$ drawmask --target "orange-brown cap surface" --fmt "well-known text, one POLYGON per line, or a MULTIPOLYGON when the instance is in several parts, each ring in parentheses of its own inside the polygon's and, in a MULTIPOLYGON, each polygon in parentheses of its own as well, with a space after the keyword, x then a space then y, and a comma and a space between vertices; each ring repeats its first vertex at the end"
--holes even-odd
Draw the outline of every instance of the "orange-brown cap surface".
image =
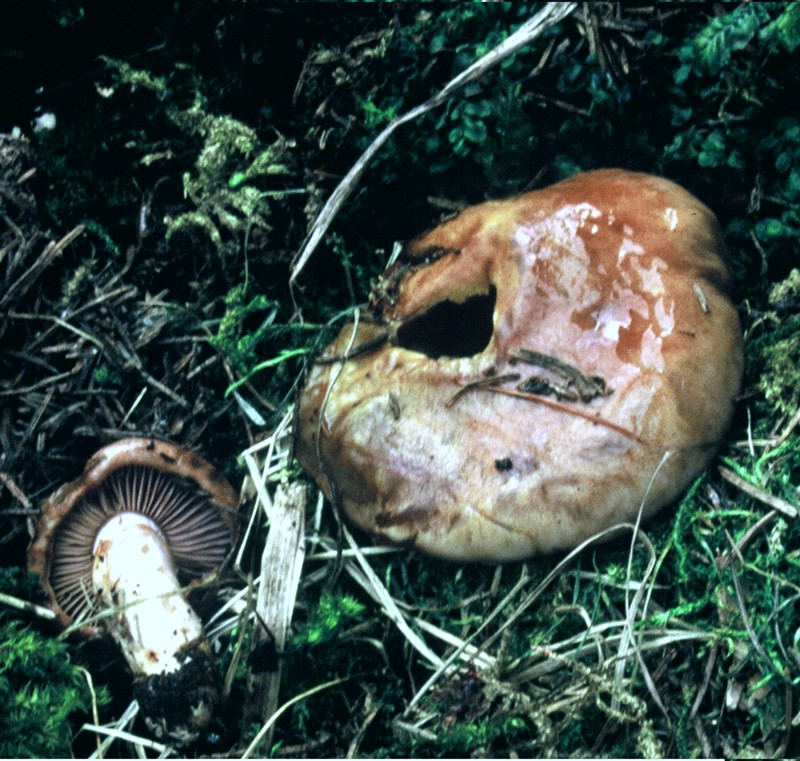
POLYGON ((450 559, 505 561, 572 546, 615 523, 634 520, 641 506, 646 517, 675 499, 710 460, 730 420, 742 373, 742 335, 737 313, 728 296, 727 254, 714 215, 686 190, 662 178, 619 170, 598 170, 512 199, 473 206, 407 245, 376 286, 367 318, 344 328, 313 369, 298 406, 297 456, 329 498, 337 501, 355 523, 374 534, 450 559))

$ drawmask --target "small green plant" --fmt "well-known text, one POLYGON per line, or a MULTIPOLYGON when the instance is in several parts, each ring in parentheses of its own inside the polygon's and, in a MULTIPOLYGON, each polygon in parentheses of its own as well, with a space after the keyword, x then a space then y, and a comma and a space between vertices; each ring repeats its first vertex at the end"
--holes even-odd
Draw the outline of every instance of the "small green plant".
POLYGON ((308 646, 314 647, 330 641, 340 635, 347 624, 357 621, 365 610, 365 606, 353 597, 347 594, 341 595, 325 592, 321 597, 318 604, 302 627, 292 638, 292 646, 296 648, 308 646))
POLYGON ((246 375, 257 361, 256 347, 264 340, 275 317, 276 309, 266 296, 258 295, 248 298, 246 284, 242 283, 229 291, 225 298, 226 310, 215 335, 210 338, 210 344, 227 358, 238 374, 246 375), (247 319, 260 313, 267 313, 256 331, 243 333, 243 325, 247 319))

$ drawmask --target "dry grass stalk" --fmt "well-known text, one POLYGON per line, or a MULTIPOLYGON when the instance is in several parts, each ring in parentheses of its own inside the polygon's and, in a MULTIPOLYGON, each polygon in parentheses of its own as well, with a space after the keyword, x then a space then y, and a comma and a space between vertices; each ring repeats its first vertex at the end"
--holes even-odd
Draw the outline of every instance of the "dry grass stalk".
POLYGON ((50 609, 13 596, 0 592, 0 603, 25 612, 31 613, 38 617, 51 621, 55 619, 55 613, 50 609))
POLYGON ((285 703, 277 710, 270 717, 241 756, 242 759, 252 758, 259 745, 273 728, 275 723, 280 717, 284 713, 295 704, 317 693, 335 686, 342 683, 345 679, 336 679, 318 685, 294 697, 285 703))
POLYGON ((161 758, 172 755, 168 746, 135 734, 129 731, 139 712, 138 702, 132 701, 119 718, 112 722, 102 725, 98 723, 96 713, 94 723, 84 723, 79 731, 86 731, 94 733, 97 737, 97 749, 88 758, 95 759, 106 758, 110 748, 118 741, 127 743, 127 749, 120 752, 135 753, 138 758, 147 757, 143 748, 148 748, 157 752, 161 758))

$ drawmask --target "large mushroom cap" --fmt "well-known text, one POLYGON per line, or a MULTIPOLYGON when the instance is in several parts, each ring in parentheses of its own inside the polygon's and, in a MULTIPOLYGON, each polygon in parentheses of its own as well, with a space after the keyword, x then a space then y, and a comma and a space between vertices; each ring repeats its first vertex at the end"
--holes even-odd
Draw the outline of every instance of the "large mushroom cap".
MULTIPOLYGON (((114 515, 135 512, 147 516, 156 524, 166 539, 179 574, 187 580, 200 579, 216 571, 236 541, 238 527, 236 514, 238 499, 236 492, 217 469, 200 456, 171 443, 146 437, 130 437, 106 446, 92 456, 80 477, 58 489, 43 505, 36 536, 29 550, 29 568, 38 575, 60 623, 65 627, 85 616, 93 605, 92 574, 95 537, 114 515)), ((94 627, 85 627, 85 633, 97 633, 94 627)))
POLYGON ((507 561, 574 545, 612 524, 651 514, 674 499, 708 463, 729 422, 742 374, 742 337, 738 316, 727 294, 726 252, 714 215, 686 190, 662 178, 618 170, 599 170, 512 199, 473 206, 407 245, 375 288, 369 318, 345 327, 312 371, 298 407, 297 456, 329 498, 337 501, 357 525, 390 541, 407 543, 444 558, 507 561))

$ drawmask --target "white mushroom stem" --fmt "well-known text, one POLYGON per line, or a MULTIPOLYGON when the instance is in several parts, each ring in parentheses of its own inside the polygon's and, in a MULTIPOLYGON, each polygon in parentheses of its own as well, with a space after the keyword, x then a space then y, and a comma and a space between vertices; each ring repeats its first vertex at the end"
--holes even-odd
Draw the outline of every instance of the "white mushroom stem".
POLYGON ((172 557, 164 535, 151 519, 133 512, 124 512, 113 517, 98 533, 94 546, 93 577, 94 592, 106 606, 115 611, 103 622, 121 648, 132 671, 138 676, 151 676, 171 673, 180 669, 182 662, 177 656, 189 645, 205 638, 201 622, 182 594, 172 557))
POLYGON ((122 512, 107 522, 98 533, 94 543, 92 583, 95 596, 112 611, 103 624, 119 645, 134 675, 134 691, 149 727, 160 739, 168 739, 180 745, 193 744, 210 721, 214 707, 219 699, 209 645, 200 620, 184 598, 165 536, 154 521, 136 512, 122 512))

